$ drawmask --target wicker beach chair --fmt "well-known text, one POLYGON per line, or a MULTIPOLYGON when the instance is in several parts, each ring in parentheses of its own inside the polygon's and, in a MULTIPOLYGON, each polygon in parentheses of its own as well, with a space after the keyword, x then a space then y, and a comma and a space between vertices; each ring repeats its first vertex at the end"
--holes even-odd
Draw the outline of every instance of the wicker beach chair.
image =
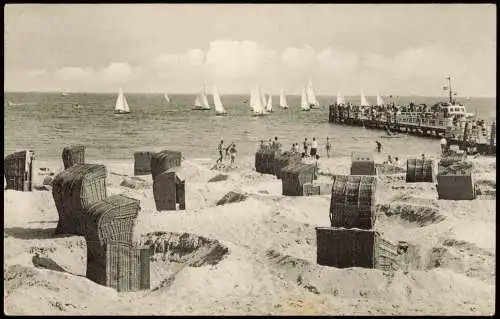
POLYGON ((412 158, 414 159, 407 159, 406 182, 409 183, 422 182, 426 182, 431 183, 435 181, 434 168, 434 160, 425 160, 412 158))
POLYGON ((364 229, 372 229, 375 223, 376 193, 377 180, 375 176, 363 176, 341 175, 335 175, 333 178, 333 184, 331 193, 330 214, 331 227, 357 228, 364 229))
POLYGON ((4 162, 4 167, 5 189, 10 189, 20 191, 32 191, 33 167, 33 163, 35 156, 34 151, 28 150, 16 152, 5 157, 4 162))
POLYGON ((289 196, 303 196, 304 184, 308 183, 312 183, 315 179, 316 169, 316 165, 312 164, 295 163, 287 166, 281 170, 282 178, 282 195, 289 196))
POLYGON ((474 182, 474 178, 472 172, 472 163, 463 161, 458 162, 454 161, 447 161, 441 160, 438 165, 437 184, 438 198, 448 200, 472 200, 476 198, 476 186, 474 182))
POLYGON ((255 168, 258 173, 269 174, 275 174, 274 166, 275 162, 275 158, 279 155, 279 151, 275 149, 269 147, 265 147, 258 150, 255 154, 255 168))
POLYGON ((185 180, 174 167, 173 168, 156 176, 153 182, 153 191, 156 208, 159 211, 176 210, 179 203, 179 210, 186 210, 185 199, 185 180))
POLYGON ((373 154, 365 153, 353 152, 351 155, 351 164, 350 175, 376 175, 376 171, 375 166, 373 154))
POLYGON ((301 159, 300 154, 298 153, 292 153, 287 151, 281 154, 279 154, 275 157, 274 166, 274 173, 278 179, 281 179, 281 172, 283 168, 291 164, 293 164, 300 163, 301 159))
POLYGON ((120 195, 113 195, 96 202, 86 208, 84 229, 87 248, 87 267, 86 276, 94 282, 114 288, 121 291, 139 290, 138 280, 140 271, 138 270, 140 250, 133 246, 133 231, 140 208, 139 200, 120 195))
POLYGON ((154 180, 156 176, 172 168, 181 166, 182 153, 177 151, 164 150, 159 152, 152 154, 151 161, 151 172, 153 180, 154 180))
POLYGON ((379 233, 374 230, 351 229, 327 227, 316 227, 317 247, 317 262, 319 265, 330 266, 338 268, 360 267, 367 268, 373 268, 383 270, 394 270, 399 267, 398 246, 383 238, 379 233))
POLYGON ((97 201, 104 199, 107 195, 106 184, 107 171, 105 165, 89 164, 77 164, 63 171, 56 176, 53 182, 52 193, 59 216, 58 224, 55 233, 60 234, 64 233, 67 234, 84 235, 84 222, 82 219, 85 214, 85 208, 97 201))
POLYGON ((76 164, 84 164, 85 162, 85 146, 83 145, 77 144, 75 145, 71 145, 64 147, 63 151, 62 152, 62 158, 65 170, 72 166, 76 164))
POLYGON ((135 176, 142 175, 147 175, 151 173, 151 161, 152 157, 155 152, 151 151, 136 151, 138 152, 134 152, 134 174, 135 176))

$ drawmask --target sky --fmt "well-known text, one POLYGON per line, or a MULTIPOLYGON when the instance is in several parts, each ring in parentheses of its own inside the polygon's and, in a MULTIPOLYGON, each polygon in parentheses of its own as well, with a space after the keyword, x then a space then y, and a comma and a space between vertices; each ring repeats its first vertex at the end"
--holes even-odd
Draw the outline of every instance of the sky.
POLYGON ((411 95, 443 96, 447 75, 453 78, 452 86, 459 96, 496 96, 496 7, 492 4, 385 4, 109 4, 7 4, 4 11, 4 91, 117 92, 121 87, 126 92, 196 93, 205 82, 209 85, 216 85, 221 94, 248 93, 256 84, 264 87, 267 92, 278 92, 283 87, 287 93, 298 94, 310 79, 318 94, 336 94, 340 90, 346 95, 359 95, 362 89, 367 95, 411 95))

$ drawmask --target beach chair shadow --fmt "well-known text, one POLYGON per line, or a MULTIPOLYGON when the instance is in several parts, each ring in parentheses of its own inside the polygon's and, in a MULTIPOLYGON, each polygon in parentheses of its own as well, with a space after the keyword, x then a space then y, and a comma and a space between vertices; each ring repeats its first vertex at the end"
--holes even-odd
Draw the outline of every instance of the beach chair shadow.
POLYGON ((14 227, 9 228, 4 228, 4 237, 11 237, 19 239, 47 239, 60 238, 73 236, 75 235, 69 234, 65 234, 55 235, 55 228, 30 228, 14 227))
POLYGON ((40 254, 35 254, 32 258, 32 262, 35 267, 40 268, 46 269, 54 271, 61 272, 76 276, 83 277, 85 278, 85 276, 80 274, 73 273, 65 269, 52 259, 48 257, 42 256, 38 255, 40 254))

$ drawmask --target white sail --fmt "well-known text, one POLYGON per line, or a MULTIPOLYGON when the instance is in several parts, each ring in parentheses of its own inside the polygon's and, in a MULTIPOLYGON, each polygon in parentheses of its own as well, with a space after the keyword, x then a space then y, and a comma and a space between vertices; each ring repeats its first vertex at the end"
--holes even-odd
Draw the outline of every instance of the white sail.
POLYGON ((119 112, 125 113, 130 112, 130 110, 127 101, 125 97, 122 89, 120 89, 118 95, 115 105, 114 111, 119 112))
POLYGON ((219 95, 218 92, 217 88, 214 84, 213 91, 213 97, 216 114, 225 114, 226 112, 219 95))
POLYGON ((201 89, 200 93, 197 95, 194 106, 200 109, 210 109, 210 105, 206 94, 206 88, 205 84, 204 84, 201 89))
POLYGON ((315 94, 313 87, 312 82, 309 80, 306 91, 306 93, 308 104, 312 107, 318 107, 320 106, 315 94))
POLYGON ((170 101, 169 97, 167 93, 164 93, 164 97, 167 103, 170 103, 170 101))
POLYGON ((282 90, 281 88, 280 97, 280 107, 284 108, 282 109, 287 109, 288 107, 286 99, 284 92, 283 88, 282 90))
POLYGON ((200 107, 204 104, 202 104, 202 100, 201 93, 197 95, 194 103, 194 106, 199 107, 200 107))
POLYGON ((337 99, 337 105, 345 105, 345 100, 343 95, 341 89, 338 90, 337 99))
POLYGON ((267 103, 266 102, 266 99, 267 101, 265 91, 262 89, 260 89, 261 99, 261 103, 264 107, 267 103))
POLYGON ((384 101, 380 95, 381 94, 377 93, 377 106, 381 106, 385 105, 384 101))
POLYGON ((361 104, 359 105, 364 106, 370 106, 370 105, 365 96, 363 90, 361 92, 361 104))
POLYGON ((255 87, 251 90, 250 95, 249 107, 254 110, 256 108, 257 104, 257 99, 258 101, 257 94, 257 87, 255 87))
POLYGON ((309 110, 310 108, 310 106, 307 100, 306 89, 302 89, 301 96, 301 105, 300 105, 302 110, 309 110))
POLYGON ((201 101, 202 107, 206 109, 210 109, 210 103, 208 103, 208 99, 207 94, 206 87, 207 86, 203 85, 203 91, 201 93, 201 101))
POLYGON ((272 95, 269 95, 269 96, 266 106, 266 111, 268 112, 272 112, 272 95))
POLYGON ((266 113, 262 101, 262 93, 259 86, 258 86, 252 90, 251 101, 251 106, 253 110, 254 113, 259 114, 264 114, 266 113))

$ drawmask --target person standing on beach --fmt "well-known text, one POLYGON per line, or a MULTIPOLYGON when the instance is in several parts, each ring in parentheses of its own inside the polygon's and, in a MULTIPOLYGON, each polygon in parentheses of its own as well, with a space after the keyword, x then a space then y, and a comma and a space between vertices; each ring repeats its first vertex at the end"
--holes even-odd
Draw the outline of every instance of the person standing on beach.
POLYGON ((298 142, 294 144, 294 151, 297 153, 299 153, 299 148, 298 144, 299 146, 298 142))
POLYGON ((265 147, 264 141, 262 139, 260 142, 260 149, 264 149, 265 147))
POLYGON ((311 144, 311 148, 310 155, 311 157, 315 157, 317 153, 317 142, 315 138, 314 136, 311 144))
POLYGON ((307 139, 306 137, 303 143, 304 152, 307 157, 308 155, 308 144, 309 144, 307 140, 307 139))
POLYGON ((216 162, 218 164, 222 162, 223 158, 223 154, 224 144, 222 138, 221 141, 219 145, 218 144, 219 158, 216 162))
POLYGON ((277 150, 279 150, 281 148, 281 144, 278 142, 278 138, 276 137, 275 137, 273 142, 272 143, 272 149, 277 150))
POLYGON ((382 148, 382 144, 377 140, 376 142, 377 146, 377 150, 380 154, 382 148))
POLYGON ((236 156, 236 154, 237 152, 235 143, 233 142, 231 145, 229 150, 231 159, 231 165, 234 164, 236 156))
POLYGON ((330 153, 331 147, 330 141, 328 136, 326 139, 326 150, 327 156, 329 159, 330 155, 329 157, 330 153))
POLYGON ((445 152, 447 148, 447 141, 445 137, 443 137, 440 142, 441 144, 441 149, 442 153, 446 153, 445 152))

